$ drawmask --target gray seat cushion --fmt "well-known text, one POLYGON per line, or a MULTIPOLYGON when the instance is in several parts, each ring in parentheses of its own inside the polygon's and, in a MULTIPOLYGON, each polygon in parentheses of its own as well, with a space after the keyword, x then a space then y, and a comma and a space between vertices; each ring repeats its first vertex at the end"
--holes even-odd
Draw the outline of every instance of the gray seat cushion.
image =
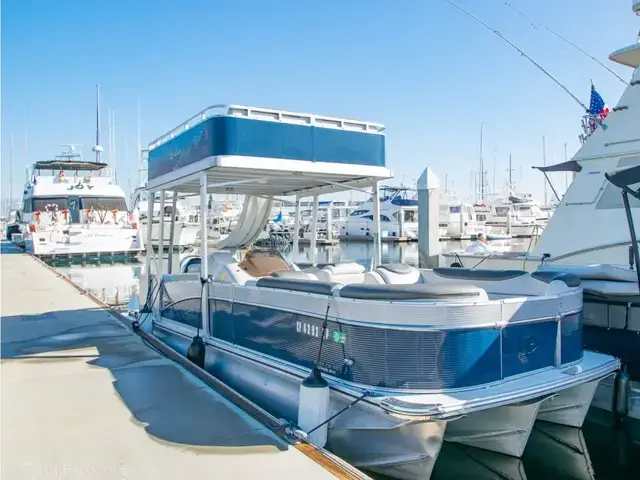
POLYGON ((317 294, 322 295, 330 295, 334 288, 339 284, 331 282, 324 282, 315 280, 307 279, 267 277, 262 277, 256 281, 256 286, 261 287, 297 291, 317 294))
POLYGON ((527 274, 527 272, 523 270, 493 270, 473 269, 454 268, 434 268, 432 273, 444 278, 467 280, 500 281, 515 278, 527 274))
POLYGON ((474 286, 460 285, 454 285, 400 284, 383 285, 369 284, 350 284, 342 287, 339 291, 339 296, 345 298, 369 300, 402 300, 425 299, 435 299, 442 300, 459 298, 464 297, 476 297, 480 295, 482 290, 474 286))
POLYGON ((278 271, 271 273, 271 277, 278 278, 297 279, 301 279, 310 280, 309 276, 304 271, 287 270, 289 271, 278 271))
POLYGON ((393 273, 400 274, 406 274, 411 273, 416 269, 409 265, 402 263, 398 264, 381 264, 376 268, 379 269, 387 270, 393 273))

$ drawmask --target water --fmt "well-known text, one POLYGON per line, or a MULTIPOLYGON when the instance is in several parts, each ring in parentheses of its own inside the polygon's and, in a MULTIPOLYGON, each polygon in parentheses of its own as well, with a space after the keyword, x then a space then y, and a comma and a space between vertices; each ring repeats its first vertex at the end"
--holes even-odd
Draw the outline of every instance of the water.
MULTIPOLYGON (((522 459, 515 458, 471 447, 445 443, 443 447, 432 476, 434 480, 466 478, 472 479, 555 480, 573 479, 608 480, 640 480, 640 421, 628 420, 625 428, 613 428, 611 414, 597 409, 592 409, 583 428, 577 429, 539 422, 535 426, 522 459)), ((128 264, 54 265, 57 270, 110 305, 123 310, 137 308, 140 289, 139 280, 144 275, 142 263, 128 264)), ((345 243, 336 247, 320 248, 317 257, 318 262, 355 261, 368 267, 373 253, 373 245, 369 243, 345 243)), ((414 265, 418 263, 418 244, 385 244, 381 245, 383 263, 403 262, 414 265)), ((524 251, 534 248, 529 240, 514 240, 502 244, 502 249, 524 251)), ((443 251, 463 248, 468 242, 442 242, 443 251)), ((175 254, 164 260, 173 262, 174 273, 178 270, 181 255, 175 254)), ((298 261, 308 258, 308 246, 301 246, 298 261)), ((285 256, 291 259, 291 251, 285 251, 285 256)), ((374 476, 379 479, 386 477, 374 476)))

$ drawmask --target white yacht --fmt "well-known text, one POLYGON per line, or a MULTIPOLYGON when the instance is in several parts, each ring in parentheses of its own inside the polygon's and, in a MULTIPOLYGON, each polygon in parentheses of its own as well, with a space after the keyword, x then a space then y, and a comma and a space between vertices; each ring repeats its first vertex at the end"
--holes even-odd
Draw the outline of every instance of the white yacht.
MULTIPOLYGON (((604 119, 596 111, 583 119, 583 144, 572 160, 556 165, 538 167, 542 172, 571 172, 575 177, 549 220, 537 246, 529 253, 453 252, 444 254, 447 265, 474 269, 479 266, 496 270, 521 269, 550 275, 571 274, 581 279, 584 304, 582 342, 588 349, 613 355, 621 359, 623 371, 616 376, 617 380, 608 379, 599 386, 593 404, 606 409, 612 409, 618 414, 640 418, 640 365, 638 361, 640 348, 640 259, 637 228, 640 216, 640 36, 637 43, 618 50, 610 55, 611 60, 634 69, 630 81, 617 104, 604 119)), ((640 2, 634 1, 633 10, 640 15, 640 2)))
MULTIPOLYGON (((574 179, 549 220, 537 244, 530 252, 484 253, 458 251, 443 253, 447 265, 460 264, 465 267, 472 268, 482 262, 482 267, 496 269, 523 268, 534 272, 542 262, 579 265, 604 264, 629 266, 629 249, 631 242, 621 196, 618 188, 606 180, 604 173, 619 168, 634 166, 640 163, 640 74, 638 58, 640 48, 636 44, 613 53, 610 59, 634 68, 630 82, 615 106, 603 122, 605 128, 599 127, 592 132, 572 159, 564 163, 538 168, 544 172, 555 172, 566 171, 574 174, 574 179)), ((640 220, 640 202, 631 199, 631 209, 636 225, 640 220)))
MULTIPOLYGON (((380 191, 380 219, 382 231, 382 239, 390 241, 403 240, 417 240, 418 230, 418 203, 415 190, 405 187, 381 186, 380 191)), ((344 240, 373 240, 373 203, 371 199, 362 204, 343 220, 340 226, 340 238, 344 240)))
POLYGON ((105 163, 82 160, 80 145, 66 145, 67 149, 53 160, 36 162, 27 172, 27 180, 24 187, 22 207, 19 213, 20 235, 12 235, 14 242, 24 245, 27 251, 41 257, 85 257, 93 255, 104 256, 135 256, 143 250, 143 240, 135 220, 128 210, 124 191, 116 184, 110 168, 105 163))

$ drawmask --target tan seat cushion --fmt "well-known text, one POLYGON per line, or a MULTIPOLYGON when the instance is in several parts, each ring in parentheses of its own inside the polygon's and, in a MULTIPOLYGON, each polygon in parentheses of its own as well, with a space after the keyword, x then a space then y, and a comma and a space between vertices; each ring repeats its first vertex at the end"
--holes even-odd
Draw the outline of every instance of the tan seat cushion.
POLYGON ((270 275, 275 272, 282 271, 289 271, 292 269, 283 258, 271 252, 248 252, 242 262, 238 266, 249 274, 255 277, 261 277, 270 275))

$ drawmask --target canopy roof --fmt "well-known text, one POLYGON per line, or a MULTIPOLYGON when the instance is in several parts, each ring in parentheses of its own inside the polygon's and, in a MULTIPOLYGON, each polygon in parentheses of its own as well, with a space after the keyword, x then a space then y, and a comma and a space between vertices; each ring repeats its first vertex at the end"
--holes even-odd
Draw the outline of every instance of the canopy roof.
POLYGON ((258 157, 213 156, 173 172, 167 173, 147 183, 147 189, 153 192, 161 190, 171 190, 187 194, 200 194, 200 175, 206 171, 208 189, 206 193, 217 194, 241 194, 263 196, 287 196, 296 195, 303 197, 369 187, 375 182, 393 177, 393 172, 385 167, 292 160, 270 159, 258 157))
POLYGON ((537 169, 542 172, 579 172, 582 170, 582 166, 578 162, 574 160, 564 162, 547 166, 535 166, 531 168, 537 169))
POLYGON ((148 177, 147 187, 150 191, 171 190, 186 194, 200 194, 200 178, 205 172, 207 180, 207 193, 240 194, 263 196, 309 196, 371 186, 375 182, 392 178, 392 172, 385 167, 385 147, 384 126, 375 123, 263 108, 234 105, 216 105, 200 112, 169 132, 149 144, 148 177))

